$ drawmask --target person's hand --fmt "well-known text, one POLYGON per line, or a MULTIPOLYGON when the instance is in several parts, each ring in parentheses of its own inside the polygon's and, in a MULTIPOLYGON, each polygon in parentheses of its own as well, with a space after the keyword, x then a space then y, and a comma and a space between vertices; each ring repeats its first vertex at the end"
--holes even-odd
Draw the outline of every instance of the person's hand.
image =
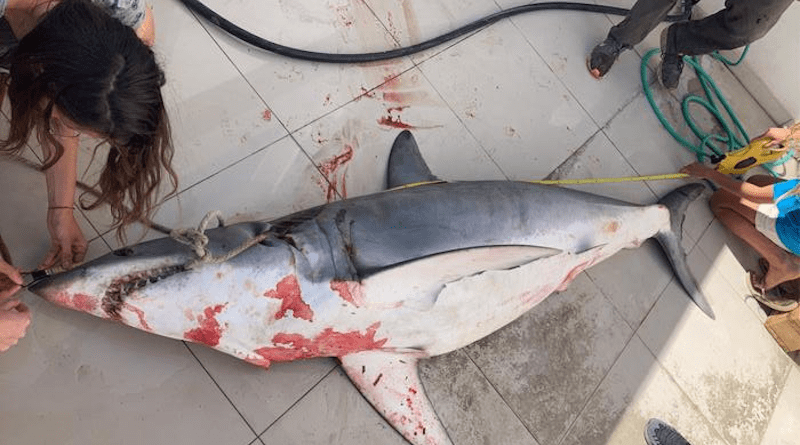
POLYGON ((702 164, 698 163, 693 163, 683 167, 680 171, 680 173, 688 174, 693 177, 700 178, 707 178, 713 174, 714 170, 702 164))
POLYGON ((21 275, 18 269, 15 268, 1 259, 0 260, 0 303, 15 294, 20 289, 23 282, 21 275))
POLYGON ((791 134, 791 130, 787 128, 779 128, 770 128, 763 134, 755 139, 767 138, 772 141, 765 145, 767 148, 777 146, 783 143, 791 134))
POLYGON ((68 269, 84 260, 87 248, 87 242, 75 219, 71 208, 53 208, 48 211, 47 225, 51 238, 51 246, 39 268, 40 269, 46 269, 57 265, 65 269, 68 269))
POLYGON ((23 303, 16 299, 12 299, 0 303, 0 352, 4 352, 17 343, 19 339, 23 337, 31 321, 30 312, 27 306, 23 303))

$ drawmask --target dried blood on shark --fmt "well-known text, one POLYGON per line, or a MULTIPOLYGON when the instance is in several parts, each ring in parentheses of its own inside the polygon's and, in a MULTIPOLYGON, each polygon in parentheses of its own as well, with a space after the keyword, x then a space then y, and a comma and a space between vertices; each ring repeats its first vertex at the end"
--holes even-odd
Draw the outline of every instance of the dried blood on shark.
POLYGON ((508 324, 555 291, 564 289, 580 272, 624 248, 634 248, 650 237, 658 238, 683 286, 700 309, 713 318, 713 313, 688 270, 680 242, 680 227, 686 206, 703 190, 700 184, 687 185, 671 193, 655 205, 638 206, 572 190, 510 181, 438 182, 425 163, 410 132, 403 131, 393 145, 388 168, 388 191, 319 206, 270 222, 249 222, 208 230, 210 253, 224 254, 266 230, 268 238, 224 263, 184 267, 195 256, 192 250, 168 237, 121 249, 75 269, 34 283, 29 289, 52 302, 160 335, 200 343, 266 368, 272 362, 326 356, 339 358, 350 379, 373 405, 406 439, 415 444, 445 444, 450 442, 419 382, 416 361, 463 347, 508 324))

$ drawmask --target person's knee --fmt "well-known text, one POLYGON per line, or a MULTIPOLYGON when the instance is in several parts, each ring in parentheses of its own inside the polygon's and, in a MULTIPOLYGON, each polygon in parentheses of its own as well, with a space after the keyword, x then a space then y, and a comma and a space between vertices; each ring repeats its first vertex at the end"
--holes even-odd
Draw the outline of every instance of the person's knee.
POLYGON ((731 200, 736 197, 728 192, 722 189, 720 189, 712 194, 711 198, 709 200, 709 206, 714 213, 716 214, 718 210, 725 209, 730 209, 731 200))
POLYGON ((727 40, 731 47, 738 47, 747 45, 765 36, 769 31, 777 22, 783 11, 771 10, 770 8, 760 7, 753 9, 751 4, 743 8, 731 8, 724 11, 721 24, 727 35, 727 40))

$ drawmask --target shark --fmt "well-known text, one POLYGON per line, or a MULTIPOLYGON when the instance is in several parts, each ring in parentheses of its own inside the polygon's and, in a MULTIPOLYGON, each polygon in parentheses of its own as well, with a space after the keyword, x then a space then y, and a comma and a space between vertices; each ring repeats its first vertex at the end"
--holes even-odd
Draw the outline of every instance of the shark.
POLYGON ((579 273, 624 249, 637 247, 653 236, 660 242, 680 283, 697 306, 713 319, 714 313, 689 270, 681 243, 681 227, 687 205, 704 191, 701 183, 686 184, 663 197, 657 204, 641 206, 561 187, 513 181, 443 182, 431 173, 411 132, 404 131, 396 137, 389 156, 386 191, 320 205, 276 220, 238 223, 204 230, 201 251, 167 236, 120 249, 68 271, 40 278, 28 290, 55 304, 120 323, 161 336, 198 343, 267 369, 271 363, 319 357, 334 357, 367 400, 409 442, 416 445, 452 444, 425 392, 417 371, 418 361, 464 347, 509 324, 550 295, 565 289, 579 273))

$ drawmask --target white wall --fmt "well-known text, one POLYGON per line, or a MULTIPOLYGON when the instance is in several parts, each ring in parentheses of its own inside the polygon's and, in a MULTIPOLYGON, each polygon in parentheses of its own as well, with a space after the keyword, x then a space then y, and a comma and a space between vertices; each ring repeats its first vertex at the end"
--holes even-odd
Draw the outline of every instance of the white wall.
MULTIPOLYGON (((766 36, 752 44, 744 63, 763 83, 788 115, 784 117, 772 116, 780 121, 787 120, 800 120, 800 2, 795 1, 784 14, 779 21, 766 36)), ((752 80, 745 77, 739 77, 748 89, 752 80)), ((757 97, 764 107, 773 108, 769 105, 762 102, 770 98, 757 97)), ((773 110, 770 114, 776 113, 781 110, 773 110)), ((758 84, 753 86, 758 89, 758 84)))

